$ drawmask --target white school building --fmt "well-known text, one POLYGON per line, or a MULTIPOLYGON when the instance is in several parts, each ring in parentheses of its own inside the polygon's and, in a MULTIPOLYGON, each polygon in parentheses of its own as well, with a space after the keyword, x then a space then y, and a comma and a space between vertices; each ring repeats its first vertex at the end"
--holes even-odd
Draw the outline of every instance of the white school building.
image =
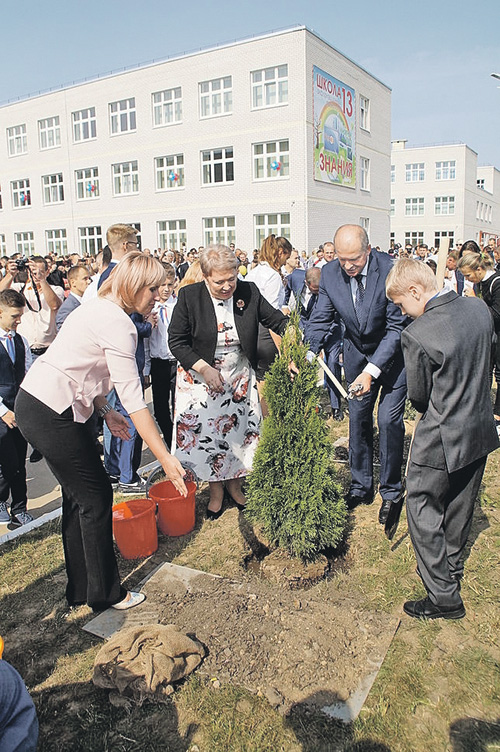
POLYGON ((391 157, 391 241, 404 245, 409 242, 413 247, 423 242, 430 247, 438 247, 441 237, 450 237, 450 247, 468 240, 474 240, 482 246, 487 244, 489 238, 500 239, 500 171, 492 166, 478 166, 477 154, 464 143, 429 146, 408 147, 405 140, 393 141, 391 157))
POLYGON ((300 26, 155 62, 4 104, 0 109, 0 255, 44 253, 94 253, 105 244, 105 228, 118 221, 132 224, 139 230, 142 246, 178 249, 221 242, 252 251, 271 232, 289 237, 296 249, 309 251, 331 238, 339 225, 348 222, 363 224, 375 245, 389 247, 391 89, 309 30, 300 26))

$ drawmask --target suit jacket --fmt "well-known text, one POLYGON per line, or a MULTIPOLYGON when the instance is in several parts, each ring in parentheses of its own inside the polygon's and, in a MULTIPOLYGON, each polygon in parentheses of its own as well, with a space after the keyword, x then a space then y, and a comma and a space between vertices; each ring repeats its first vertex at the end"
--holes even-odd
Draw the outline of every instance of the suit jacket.
POLYGON ((295 269, 286 279, 285 301, 285 305, 288 305, 291 297, 292 292, 293 292, 296 303, 300 303, 300 296, 305 283, 305 270, 301 269, 295 269))
MULTIPOLYGON (((217 322, 212 300, 205 282, 199 282, 180 289, 177 303, 174 309, 169 329, 169 347, 173 355, 187 371, 197 360, 202 359, 213 366, 217 340, 217 322)), ((236 327, 242 350, 255 370, 257 366, 257 344, 259 323, 281 335, 285 330, 288 320, 280 311, 271 306, 261 294, 255 284, 238 280, 233 297, 233 309, 236 327)))
POLYGON ((176 270, 177 277, 181 280, 183 279, 190 266, 188 262, 186 261, 185 261, 178 266, 176 270))
POLYGON ((401 337, 407 373, 408 395, 416 409, 423 414, 416 428, 411 453, 412 461, 419 465, 455 471, 466 466, 497 448, 499 443, 493 416, 489 385, 489 374, 493 329, 492 319, 486 306, 481 300, 460 296, 451 291, 428 301, 424 314, 412 322, 403 332, 401 337))
POLYGON ((80 305, 81 305, 81 301, 71 293, 70 293, 61 305, 56 314, 56 329, 58 333, 61 327, 68 315, 80 305))
POLYGON ((369 257, 365 293, 361 321, 356 316, 349 277, 342 270, 337 259, 322 267, 318 302, 305 328, 305 338, 314 352, 320 352, 328 333, 341 325, 334 320, 337 313, 345 323, 344 344, 344 369, 347 381, 351 382, 361 373, 369 361, 382 370, 380 380, 391 387, 403 385, 405 380, 404 365, 400 342, 401 333, 407 321, 397 306, 387 299, 385 292, 386 277, 394 262, 387 254, 372 250, 369 257))

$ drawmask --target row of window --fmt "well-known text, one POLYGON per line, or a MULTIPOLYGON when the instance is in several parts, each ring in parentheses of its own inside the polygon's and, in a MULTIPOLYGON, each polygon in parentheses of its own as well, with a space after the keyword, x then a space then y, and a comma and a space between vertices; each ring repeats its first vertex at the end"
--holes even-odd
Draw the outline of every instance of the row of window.
MULTIPOLYGON (((278 235, 290 238, 290 212, 279 212, 277 213, 264 213, 254 215, 254 227, 255 247, 260 247, 264 239, 270 234, 278 235)), ((236 224, 234 216, 203 217, 202 224, 203 244, 220 243, 227 245, 236 242, 236 224)), ((188 236, 186 219, 166 219, 157 222, 157 247, 179 250, 187 245, 188 236)), ((82 255, 95 254, 103 247, 103 234, 101 226, 78 227, 80 251, 82 255)), ((68 250, 67 229, 45 230, 46 253, 67 254, 68 250)), ((14 232, 14 249, 10 253, 17 252, 27 256, 35 254, 34 231, 14 232)), ((5 235, 0 235, 0 256, 8 253, 5 235)), ((130 222, 135 227, 140 228, 140 224, 130 222)))
MULTIPOLYGON (((435 180, 452 180, 456 179, 456 160, 451 160, 447 161, 435 161, 435 180)), ((425 180, 425 162, 411 163, 405 164, 405 182, 421 182, 425 180)), ((396 183, 396 166, 391 164, 391 183, 396 183)))
MULTIPOLYGON (((288 104, 288 65, 284 64, 251 72, 251 95, 252 109, 261 109, 288 104)), ((199 118, 204 119, 233 113, 233 90, 232 75, 199 83, 199 118)), ((182 86, 151 93, 153 128, 180 123, 183 117, 182 86)), ((109 130, 110 136, 137 131, 136 97, 131 97, 108 103, 109 130)), ((95 107, 89 107, 71 113, 73 142, 77 143, 97 138, 97 119, 95 107)), ((38 120, 38 131, 39 149, 44 150, 61 147, 61 127, 59 115, 38 120)), ((9 156, 16 156, 28 152, 27 128, 25 123, 7 128, 7 143, 9 156)), ((363 118, 368 118, 368 100, 364 100, 363 118)))
MULTIPOLYGON (((411 244, 414 247, 424 243, 424 231, 405 231, 405 245, 411 244)), ((453 247, 454 241, 454 231, 434 231, 434 247, 439 248, 441 238, 450 238, 450 248, 453 247)), ((395 244, 395 233, 391 231, 390 236, 391 244, 395 244)))
MULTIPOLYGON (((436 196, 434 199, 434 215, 453 215, 455 212, 455 196, 436 196)), ((405 216, 420 216, 424 215, 424 211, 425 201, 423 197, 409 198, 405 198, 405 216)), ((395 215, 396 204, 394 197, 391 200, 391 216, 395 215)))
POLYGON ((476 219, 485 222, 492 222, 492 206, 487 204, 483 202, 477 201, 476 204, 476 219))
MULTIPOLYGON (((283 140, 253 144, 253 176, 255 180, 281 179, 289 177, 289 140, 283 140)), ((234 182, 234 157, 233 146, 201 151, 201 180, 203 185, 208 185, 234 182)), ((181 188, 185 186, 184 154, 176 154, 154 158, 155 186, 157 191, 181 188)), ((139 192, 139 168, 136 160, 111 165, 113 192, 114 196, 134 194, 139 192)), ((100 197, 99 167, 91 167, 75 171, 75 190, 77 200, 95 199, 100 197)), ((64 202, 64 192, 63 173, 56 173, 51 175, 42 176, 43 201, 45 205, 64 202)), ((22 178, 11 182, 12 208, 25 208, 31 205, 30 178, 22 178)), ((368 165, 364 171, 362 163, 361 174, 368 182, 368 165)), ((2 204, 0 190, 0 209, 2 204)))

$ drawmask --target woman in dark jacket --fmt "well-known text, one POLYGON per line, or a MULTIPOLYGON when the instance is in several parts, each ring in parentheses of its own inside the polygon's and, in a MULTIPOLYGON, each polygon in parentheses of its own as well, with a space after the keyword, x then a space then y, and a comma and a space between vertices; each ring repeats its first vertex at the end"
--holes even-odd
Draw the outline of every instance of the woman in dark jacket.
POLYGON ((176 407, 176 455, 183 465, 192 469, 199 479, 209 482, 210 494, 207 516, 212 520, 222 515, 224 491, 240 508, 244 508, 246 501, 241 489, 242 480, 251 470, 254 452, 258 441, 261 416, 255 376, 259 322, 280 335, 285 331, 288 319, 265 300, 254 284, 238 280, 238 258, 224 245, 211 245, 202 252, 199 263, 205 280, 181 289, 169 329, 169 348, 180 364, 177 380, 176 407))

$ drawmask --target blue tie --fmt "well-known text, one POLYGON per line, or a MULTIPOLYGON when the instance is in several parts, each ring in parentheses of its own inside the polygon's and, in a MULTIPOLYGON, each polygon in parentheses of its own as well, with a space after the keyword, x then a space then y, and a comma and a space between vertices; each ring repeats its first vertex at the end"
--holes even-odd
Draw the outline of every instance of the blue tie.
POLYGON ((5 338, 6 339, 7 351, 10 358, 13 364, 15 361, 15 346, 12 334, 8 333, 5 338))

